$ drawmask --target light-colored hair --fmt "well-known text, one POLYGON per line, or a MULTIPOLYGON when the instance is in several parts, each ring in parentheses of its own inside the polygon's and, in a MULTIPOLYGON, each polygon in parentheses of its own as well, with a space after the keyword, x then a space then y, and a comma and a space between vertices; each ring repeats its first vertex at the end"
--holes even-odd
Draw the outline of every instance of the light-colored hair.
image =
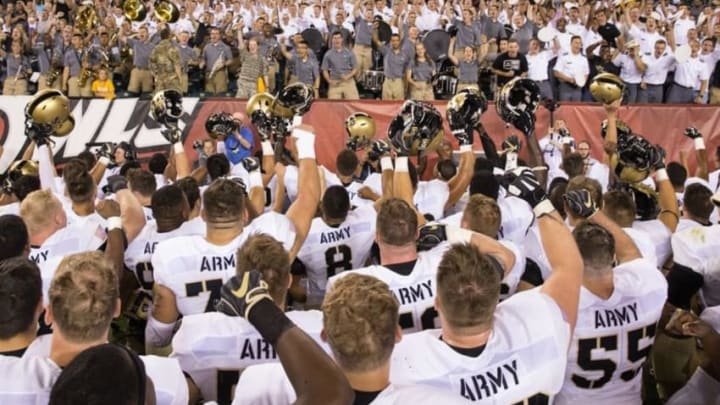
POLYGON ((56 211, 63 209, 61 203, 53 194, 49 189, 38 190, 28 194, 21 204, 20 214, 27 226, 29 234, 32 235, 42 232, 52 225, 56 211))
POLYGON ((119 294, 118 278, 112 263, 100 251, 92 251, 66 256, 60 263, 51 284, 48 295, 55 327, 70 341, 77 343, 91 342, 102 338, 107 335, 114 315, 119 294))
POLYGON ((471 197, 463 213, 462 220, 467 223, 468 229, 485 235, 492 238, 497 238, 501 223, 501 211, 496 201, 489 197, 479 194, 474 194, 471 197))
POLYGON ((399 304, 386 284, 375 277, 351 273, 336 282, 326 296, 322 306, 324 330, 336 361, 344 371, 362 372, 376 369, 388 361, 394 347, 396 333, 398 326, 398 312, 399 304))

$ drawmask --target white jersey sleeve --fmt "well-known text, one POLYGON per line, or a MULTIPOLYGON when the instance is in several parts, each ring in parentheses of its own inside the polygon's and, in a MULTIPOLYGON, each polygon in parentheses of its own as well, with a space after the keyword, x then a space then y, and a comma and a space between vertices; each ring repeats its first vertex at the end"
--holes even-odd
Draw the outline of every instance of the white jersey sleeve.
POLYGON ((523 200, 513 196, 498 197, 497 202, 501 212, 501 227, 499 231, 499 239, 512 241, 520 246, 527 235, 529 229, 534 222, 534 215, 528 203, 523 200))
MULTIPOLYGON (((363 184, 353 180, 350 184, 344 186, 347 192, 350 199, 351 206, 360 207, 374 204, 374 201, 360 197, 359 192, 364 186, 363 184)), ((383 193, 377 193, 381 195, 383 193)))
POLYGON ((502 301, 513 295, 517 290, 518 285, 525 271, 526 259, 524 255, 517 245, 512 242, 504 240, 499 242, 507 248, 512 251, 515 257, 515 262, 513 266, 510 270, 504 277, 501 282, 500 301, 502 301))
POLYGON ((233 405, 242 405, 246 404, 263 405, 291 404, 295 402, 297 397, 293 388, 280 363, 271 363, 252 366, 243 371, 239 379, 236 387, 234 393, 233 405))
POLYGON ((145 366, 147 376, 152 380, 154 386, 157 405, 184 405, 188 403, 189 399, 189 395, 187 383, 184 375, 177 360, 169 358, 156 356, 140 356, 145 366))
POLYGON ((298 259, 302 262, 306 269, 308 281, 308 304, 318 304, 322 302, 326 288, 327 279, 340 272, 363 267, 368 259, 375 236, 377 213, 372 205, 357 208, 349 212, 344 222, 338 226, 327 225, 322 218, 315 218, 312 222, 309 233, 298 255, 298 259))
POLYGON ((392 384, 418 384, 429 385, 453 392, 457 396, 473 401, 496 404, 518 403, 527 400, 541 400, 546 403, 562 386, 570 336, 569 324, 564 320, 561 310, 551 298, 536 289, 516 294, 498 305, 495 312, 492 332, 482 353, 476 357, 467 356, 459 353, 441 340, 441 329, 429 330, 414 334, 406 335, 396 347, 392 355, 391 380, 392 384))
POLYGON ((436 291, 435 281, 438 266, 444 253, 450 245, 444 243, 431 250, 419 253, 414 267, 410 275, 402 275, 382 266, 377 265, 340 273, 329 279, 327 287, 328 292, 337 280, 351 273, 367 275, 377 278, 386 283, 399 303, 399 323, 404 333, 411 333, 426 329, 432 329, 440 326, 437 312, 434 306, 436 291))
POLYGON ((633 241, 640 252, 643 258, 657 263, 658 259, 656 255, 655 247, 652 240, 647 232, 638 229, 632 228, 622 228, 625 232, 633 241))
MULTIPOLYGON (((252 365, 278 361, 277 355, 271 344, 265 341, 251 324, 243 318, 227 316, 221 313, 212 312, 184 317, 179 329, 173 338, 173 352, 172 357, 178 360, 183 371, 189 374, 202 393, 204 400, 216 400, 220 403, 230 403, 233 390, 241 370, 252 365)), ((322 327, 322 313, 318 311, 291 311, 286 314, 296 325, 304 331, 329 353, 329 347, 320 338, 322 327)))
POLYGON ((50 359, 41 357, 26 357, 20 358, 5 356, 0 356, 0 403, 7 405, 44 405, 48 403, 51 390, 53 385, 61 373, 61 369, 50 359))
POLYGON ((418 210, 422 214, 431 214, 435 220, 441 220, 444 216, 445 206, 449 197, 449 188, 447 182, 435 179, 427 182, 422 181, 418 182, 417 189, 414 196, 414 202, 418 210))
POLYGON ((526 258, 532 259, 539 267, 543 280, 547 280, 551 273, 552 269, 543 247, 542 240, 538 226, 534 225, 529 230, 522 244, 526 258))
POLYGON ((707 227, 703 226, 686 229, 674 234, 671 241, 675 264, 689 268, 703 277, 702 297, 708 307, 720 305, 720 256, 718 252, 720 248, 720 224, 707 227))
POLYGON ((379 195, 382 195, 382 180, 381 173, 372 173, 363 181, 363 185, 369 187, 374 192, 379 195))
POLYGON ((590 404, 601 404, 610 402, 614 404, 641 404, 641 374, 643 366, 652 346, 656 332, 656 325, 667 297, 667 282, 652 260, 638 259, 620 265, 613 270, 614 289, 612 295, 606 300, 598 297, 585 288, 581 288, 578 318, 568 357, 568 362, 563 389, 554 401, 558 404, 575 404, 579 402, 590 404))
POLYGON ((228 244, 221 246, 211 244, 203 236, 184 236, 168 239, 159 243, 156 248, 151 260, 155 281, 159 285, 169 288, 174 294, 179 314, 188 315, 214 311, 215 305, 220 296, 220 291, 224 283, 236 273, 236 253, 247 237, 247 232, 243 232, 228 244))

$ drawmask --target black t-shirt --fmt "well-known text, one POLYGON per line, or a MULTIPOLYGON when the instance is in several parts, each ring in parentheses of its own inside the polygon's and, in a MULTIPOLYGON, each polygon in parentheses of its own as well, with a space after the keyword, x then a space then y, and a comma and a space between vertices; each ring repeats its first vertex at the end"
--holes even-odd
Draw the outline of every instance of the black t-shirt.
POLYGON ((594 55, 589 58, 590 72, 588 77, 592 78, 593 77, 600 73, 611 73, 616 75, 620 75, 620 68, 612 63, 611 61, 605 62, 598 56, 594 55))
POLYGON ((608 42, 608 45, 613 48, 617 48, 616 39, 622 34, 619 30, 615 25, 610 23, 606 23, 605 25, 598 27, 598 32, 603 39, 608 42))
MULTIPOLYGON (((507 52, 506 52, 499 55, 495 60, 493 64, 493 69, 505 71, 513 71, 514 75, 513 78, 519 76, 523 73, 528 72, 528 65, 527 60, 523 54, 518 53, 516 57, 510 57, 507 52)), ((497 85, 501 86, 511 80, 512 78, 497 75, 497 85)))

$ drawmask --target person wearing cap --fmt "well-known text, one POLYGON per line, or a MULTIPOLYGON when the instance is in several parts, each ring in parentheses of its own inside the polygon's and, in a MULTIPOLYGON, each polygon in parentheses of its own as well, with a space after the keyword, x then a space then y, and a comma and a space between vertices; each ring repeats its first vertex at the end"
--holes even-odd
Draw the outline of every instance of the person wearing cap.
POLYGON ((674 57, 667 51, 667 43, 663 38, 656 41, 652 55, 643 55, 643 61, 646 66, 640 86, 640 90, 638 96, 638 103, 662 103, 664 98, 664 86, 669 72, 674 63, 674 57))
POLYGON ((709 75, 703 62, 701 62, 699 57, 700 45, 697 40, 690 41, 691 55, 685 60, 679 60, 675 58, 676 64, 674 82, 669 91, 666 102, 669 104, 680 104, 701 103, 705 96, 709 75), (696 80, 700 82, 700 91, 696 96, 695 92, 696 80))
POLYGON ((582 91, 582 86, 587 80, 589 72, 589 64, 587 59, 581 54, 582 46, 582 39, 578 36, 573 36, 571 43, 571 52, 559 56, 557 61, 553 70, 555 77, 560 81, 559 86, 559 101, 572 101, 577 102, 581 101, 582 91))
POLYGON ((625 103, 636 103, 638 98, 638 93, 643 74, 648 67, 642 60, 639 50, 639 43, 635 40, 627 42, 625 52, 616 51, 613 59, 613 63, 620 68, 620 77, 623 81, 625 85, 624 100, 625 103))

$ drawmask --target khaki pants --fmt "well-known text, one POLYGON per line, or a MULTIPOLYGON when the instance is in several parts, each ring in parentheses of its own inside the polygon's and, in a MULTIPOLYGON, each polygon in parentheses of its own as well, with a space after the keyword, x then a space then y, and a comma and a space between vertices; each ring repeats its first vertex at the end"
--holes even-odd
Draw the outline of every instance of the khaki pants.
POLYGON ((382 89, 382 100, 401 100, 405 99, 405 85, 403 79, 399 78, 393 79, 385 78, 382 89))
POLYGON ((347 80, 342 81, 337 84, 329 86, 328 91, 328 99, 359 99, 359 95, 355 81, 352 78, 347 80))
POLYGON ((477 90, 479 90, 479 86, 477 84, 469 83, 458 83, 456 90, 456 94, 462 90, 468 88, 473 88, 477 90))
POLYGON ((237 98, 248 99, 257 92, 257 79, 254 80, 246 78, 239 78, 237 82, 238 89, 235 96, 237 98))
POLYGON ((138 68, 134 68, 131 70, 130 77, 128 87, 128 92, 135 93, 150 93, 153 89, 153 75, 149 70, 145 69, 138 68))
POLYGON ((47 85, 47 81, 49 74, 41 74, 39 78, 37 84, 38 84, 37 91, 48 89, 48 88, 60 90, 62 78, 62 74, 58 75, 54 81, 52 82, 50 86, 47 85))
POLYGON ((356 70, 357 68, 355 78, 360 81, 363 76, 365 71, 369 70, 372 66, 372 48, 368 46, 360 45, 355 45, 353 51, 356 58, 357 63, 356 70))
POLYGON ((3 95, 27 95, 27 80, 21 79, 16 80, 15 78, 10 78, 5 80, 3 88, 3 95))
POLYGON ((182 87, 181 79, 174 73, 167 73, 159 74, 155 76, 155 92, 171 89, 183 92, 182 87))
POLYGON ((268 80, 266 92, 270 93, 274 93, 276 89, 276 75, 278 71, 278 66, 277 61, 267 66, 266 73, 268 80))
POLYGON ((181 90, 183 94, 187 94, 188 93, 189 85, 189 81, 188 74, 186 73, 182 73, 180 79, 180 84, 181 90))
POLYGON ((696 338, 679 339, 671 337, 663 333, 657 333, 650 356, 650 360, 653 368, 659 394, 662 399, 666 399, 686 383, 691 376, 697 366, 698 362, 696 354, 696 338))
POLYGON ((221 93, 226 93, 228 89, 228 79, 227 72, 225 69, 221 69, 216 72, 212 78, 206 76, 205 85, 205 92, 212 93, 216 94, 221 93))
POLYGON ((410 84, 410 99, 414 100, 425 101, 430 101, 434 100, 434 95, 433 88, 431 83, 423 82, 415 82, 415 85, 410 84))
POLYGON ((78 77, 70 77, 68 80, 68 97, 75 97, 92 98, 93 94, 91 88, 91 83, 89 79, 86 83, 84 87, 80 88, 78 81, 78 77))
POLYGON ((710 87, 710 99, 709 104, 718 105, 720 104, 720 88, 718 87, 710 87))

